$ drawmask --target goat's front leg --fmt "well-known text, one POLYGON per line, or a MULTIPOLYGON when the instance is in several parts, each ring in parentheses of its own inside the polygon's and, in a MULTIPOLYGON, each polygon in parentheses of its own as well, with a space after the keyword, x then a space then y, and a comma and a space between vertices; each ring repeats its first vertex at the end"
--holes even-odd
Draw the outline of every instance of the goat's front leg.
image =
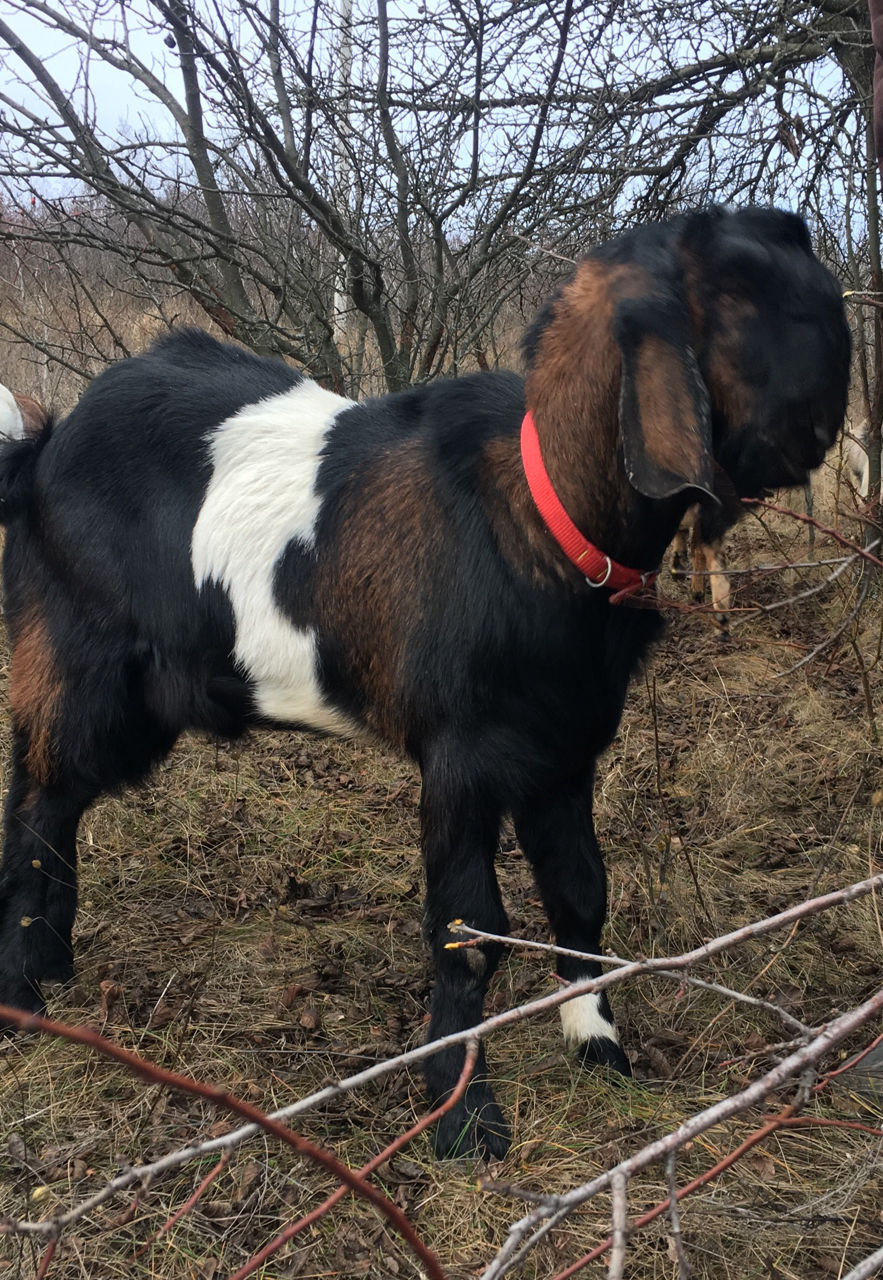
MULTIPOLYGON (((427 882, 425 933, 432 952, 435 974, 428 1042, 466 1029, 482 1021, 485 992, 503 951, 499 943, 447 950, 445 944, 453 940, 447 925, 456 918, 488 933, 504 933, 508 926, 493 865, 499 835, 500 811, 476 772, 469 769, 469 749, 438 748, 423 763, 423 787, 421 805, 422 848, 427 882)), ((483 1045, 464 1097, 435 1127, 434 1140, 437 1156, 480 1155, 501 1158, 509 1148, 509 1131, 487 1078, 487 1064, 483 1045)), ((425 1076, 430 1103, 435 1106, 451 1094, 463 1069, 465 1051, 462 1044, 441 1050, 426 1061, 425 1076)))
MULTIPOLYGON (((601 932, 606 913, 606 872, 593 827, 592 794, 594 775, 593 767, 572 785, 550 796, 532 797, 513 814, 519 843, 531 863, 557 945, 598 955, 601 932)), ((629 1076, 632 1070, 622 1049, 606 993, 584 994, 560 1006, 565 1043, 576 1047, 583 1065, 603 1064, 629 1076)), ((560 955, 556 971, 567 983, 602 974, 600 962, 560 955)))

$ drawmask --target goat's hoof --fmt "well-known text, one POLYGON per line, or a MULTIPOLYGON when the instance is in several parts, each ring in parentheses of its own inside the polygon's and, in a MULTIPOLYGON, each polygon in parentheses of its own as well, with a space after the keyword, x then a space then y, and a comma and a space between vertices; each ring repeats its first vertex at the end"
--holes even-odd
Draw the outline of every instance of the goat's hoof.
POLYGON ((589 1068, 600 1066, 607 1067, 626 1077, 632 1077, 631 1064, 618 1042, 606 1036, 593 1036, 579 1046, 577 1053, 579 1060, 584 1067, 589 1068))
POLYGON ((74 954, 70 933, 65 937, 60 930, 52 929, 42 921, 43 927, 38 930, 38 922, 34 921, 29 931, 34 936, 29 940, 31 945, 27 955, 26 967, 29 974, 37 982, 47 982, 64 984, 70 982, 74 976, 74 954))
MULTIPOLYGON (((0 1004, 4 1004, 25 1014, 45 1015, 45 1003, 38 983, 25 981, 19 976, 15 982, 0 982, 0 1004)), ((19 1030, 18 1025, 0 1016, 0 1034, 14 1034, 19 1030)))
POLYGON ((437 1158, 470 1158, 501 1159, 509 1150, 511 1139, 509 1128, 488 1084, 479 1082, 469 1088, 465 1097, 439 1120, 434 1130, 434 1151, 437 1158))

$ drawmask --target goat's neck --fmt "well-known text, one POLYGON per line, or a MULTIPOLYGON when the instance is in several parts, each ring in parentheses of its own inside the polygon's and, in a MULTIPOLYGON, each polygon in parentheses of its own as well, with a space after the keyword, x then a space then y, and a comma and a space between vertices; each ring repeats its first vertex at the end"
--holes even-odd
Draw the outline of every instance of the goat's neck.
POLYGON ((537 345, 536 355, 526 381, 527 402, 533 412, 545 467, 556 492, 573 522, 599 549, 624 564, 643 570, 657 566, 689 502, 686 497, 661 501, 650 500, 634 490, 626 477, 619 440, 620 353, 611 331, 612 304, 603 274, 593 269, 593 262, 582 263, 574 280, 566 286, 537 345))

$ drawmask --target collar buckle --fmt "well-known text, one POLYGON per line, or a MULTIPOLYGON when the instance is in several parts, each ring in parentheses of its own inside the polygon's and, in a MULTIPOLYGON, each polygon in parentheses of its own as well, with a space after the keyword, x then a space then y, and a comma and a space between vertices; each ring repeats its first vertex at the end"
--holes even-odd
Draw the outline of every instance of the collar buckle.
POLYGON ((596 581, 585 575, 585 580, 590 587, 595 588, 600 588, 605 586, 610 578, 612 571, 612 561, 609 555, 605 555, 606 565, 606 570, 604 576, 600 581, 596 581))

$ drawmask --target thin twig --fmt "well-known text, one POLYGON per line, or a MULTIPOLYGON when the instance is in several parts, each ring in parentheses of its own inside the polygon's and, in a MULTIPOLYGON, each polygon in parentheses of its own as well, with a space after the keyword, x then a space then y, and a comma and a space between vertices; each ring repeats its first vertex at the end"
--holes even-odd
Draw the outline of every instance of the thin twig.
MULTIPOLYGON (((621 967, 635 963, 616 955, 584 952, 537 941, 490 933, 472 928, 458 919, 449 925, 450 932, 469 934, 470 941, 445 944, 447 949, 478 945, 482 942, 497 942, 510 946, 530 950, 538 950, 564 956, 621 967)), ((673 979, 704 990, 709 990, 733 1000, 764 1009, 775 1014, 794 1029, 802 1033, 810 1032, 809 1027, 775 1003, 758 998, 720 984, 697 978, 684 972, 655 968, 651 970, 643 969, 643 973, 652 972, 653 976, 673 979)))
MULTIPOLYGON (((761 574, 781 573, 786 570, 823 568, 830 566, 844 566, 855 561, 857 557, 853 555, 799 561, 785 560, 775 563, 758 563, 742 568, 729 567, 712 570, 702 570, 690 568, 689 577, 695 576, 705 578, 713 576, 736 577, 754 577, 761 574)), ((874 543, 869 549, 873 549, 874 543)))
MULTIPOLYGON (((807 588, 787 598, 774 601, 770 604, 753 606, 750 611, 741 613, 739 617, 734 619, 732 625, 750 621, 759 616, 769 614, 777 610, 803 601, 827 589, 845 570, 848 566, 855 563, 859 558, 855 555, 851 555, 842 562, 839 567, 826 577, 822 582, 807 588)), ((878 539, 872 545, 878 545, 878 539)))
MULTIPOLYGON (((359 1176, 365 1177, 375 1172, 378 1168, 417 1136, 433 1125, 459 1102, 465 1092, 477 1059, 479 1043, 476 1038, 467 1043, 464 1065, 454 1090, 447 1100, 398 1137, 357 1171, 359 1176)), ((229 1280, 245 1280, 270 1257, 302 1230, 315 1223, 348 1193, 349 1188, 341 1186, 314 1210, 286 1228, 231 1276, 229 1280)))
POLYGON ((691 1267, 685 1253, 680 1221, 676 1177, 676 1152, 671 1152, 668 1156, 665 1163, 666 1173, 669 1191, 669 1214, 671 1225, 671 1236, 674 1246, 678 1269, 678 1280, 690 1280, 691 1267))
POLYGON ((37 1271, 35 1274, 35 1280, 44 1280, 58 1245, 58 1239, 56 1238, 51 1240, 41 1260, 37 1271))
POLYGON ((192 1194, 182 1206, 159 1228, 148 1239, 129 1259, 130 1263, 137 1261, 150 1247, 154 1242, 174 1227, 194 1206, 215 1179, 229 1164, 231 1152, 225 1152, 219 1160, 200 1182, 192 1194))
POLYGON ((878 567, 883 568, 883 561, 866 549, 843 535, 837 530, 820 522, 809 515, 756 498, 743 498, 742 502, 749 505, 758 506, 766 510, 785 515, 812 526, 830 537, 840 545, 848 549, 856 556, 863 558, 878 567))
POLYGON ((776 679, 785 678, 807 665, 836 642, 860 613, 868 594, 871 579, 864 577, 861 584, 857 601, 840 625, 808 654, 788 669, 776 673, 776 679))
POLYGON ((883 1043, 883 1032, 862 1050, 840 1066, 826 1073, 815 1087, 815 1092, 821 1091, 830 1081, 851 1070, 857 1066, 875 1049, 883 1043))

